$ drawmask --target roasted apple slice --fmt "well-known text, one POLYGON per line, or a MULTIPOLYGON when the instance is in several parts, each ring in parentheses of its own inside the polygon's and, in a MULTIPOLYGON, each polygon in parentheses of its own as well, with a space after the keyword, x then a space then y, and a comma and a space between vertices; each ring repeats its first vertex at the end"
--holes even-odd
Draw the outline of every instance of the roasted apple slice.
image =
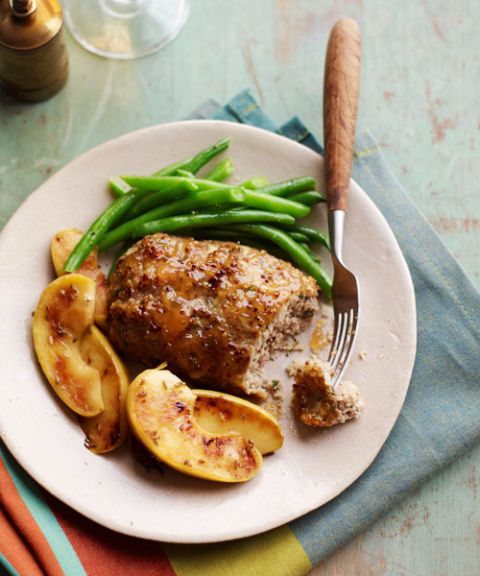
POLYGON ((41 296, 33 318, 33 335, 35 351, 41 367, 51 386, 66 405, 81 416, 92 417, 100 413, 104 407, 101 389, 101 379, 98 371, 83 360, 80 351, 80 340, 93 323, 95 300, 95 282, 88 277, 78 274, 69 274, 58 278, 48 285, 41 296))
POLYGON ((269 412, 250 402, 234 396, 221 392, 202 390, 192 390, 196 396, 194 407, 194 416, 199 425, 214 434, 222 434, 232 431, 238 432, 252 441, 257 449, 264 455, 278 450, 283 444, 283 436, 278 422, 269 412))
POLYGON ((129 378, 127 370, 107 339, 93 324, 80 341, 80 352, 82 359, 98 371, 101 379, 101 387, 104 409, 98 416, 88 418, 84 417, 79 418, 80 424, 86 436, 85 444, 88 449, 95 453, 100 454, 112 451, 123 443, 128 431, 125 402, 129 382, 129 378))
MULTIPOLYGON (((106 324, 107 314, 107 289, 106 278, 98 263, 97 256, 97 248, 89 254, 76 273, 84 275, 94 280, 96 285, 95 308, 95 323, 103 328, 106 324)), ((51 256, 56 275, 58 276, 64 275, 63 266, 78 242, 82 238, 83 234, 79 229, 66 229, 60 231, 53 236, 51 243, 51 256)))
POLYGON ((195 419, 194 410, 196 396, 192 390, 178 378, 167 370, 156 369, 143 371, 130 385, 127 396, 127 413, 132 430, 137 437, 156 458, 183 473, 201 478, 223 482, 242 482, 250 479, 258 472, 262 464, 262 455, 247 438, 235 432, 215 434, 203 429, 195 419))

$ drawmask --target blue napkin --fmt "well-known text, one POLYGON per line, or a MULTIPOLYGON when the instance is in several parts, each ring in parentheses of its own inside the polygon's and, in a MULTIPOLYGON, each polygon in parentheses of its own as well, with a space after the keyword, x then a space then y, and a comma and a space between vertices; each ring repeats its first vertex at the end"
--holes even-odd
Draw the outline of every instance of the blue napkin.
MULTIPOLYGON (((454 460, 480 439, 480 295, 414 204, 393 174, 373 138, 365 133, 357 137, 353 167, 353 177, 380 209, 394 232, 410 269, 416 293, 418 342, 416 362, 407 398, 396 425, 374 463, 348 490, 323 507, 291 523, 291 527, 314 565, 364 529, 441 468, 454 460)), ((282 134, 321 153, 322 147, 297 116, 280 127, 263 111, 249 91, 243 91, 222 107, 213 101, 208 101, 196 111, 193 117, 218 119, 249 124, 282 134)))

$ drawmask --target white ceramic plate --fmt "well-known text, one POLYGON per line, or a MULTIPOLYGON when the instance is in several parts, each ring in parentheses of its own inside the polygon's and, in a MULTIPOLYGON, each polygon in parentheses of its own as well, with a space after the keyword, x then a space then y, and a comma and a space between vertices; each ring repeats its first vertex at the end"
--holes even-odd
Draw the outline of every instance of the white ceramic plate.
MULTIPOLYGON (((321 506, 347 488, 373 461, 394 425, 406 395, 415 355, 416 333, 414 292, 407 267, 390 227, 364 192, 352 182, 346 233, 345 260, 358 275, 361 288, 361 325, 355 353, 346 377, 359 385, 366 407, 358 420, 325 432, 297 427, 288 408, 289 391, 285 393, 283 426, 286 442, 279 452, 266 458, 261 472, 246 484, 222 485, 191 478, 166 469, 164 474, 146 469, 134 461, 127 447, 107 456, 95 456, 84 448, 82 431, 47 386, 36 363, 31 337, 31 314, 43 289, 54 278, 49 256, 49 242, 54 232, 67 227, 85 228, 111 199, 106 183, 110 176, 129 173, 148 174, 171 162, 187 156, 227 135, 233 138, 229 153, 235 160, 237 181, 260 174, 276 181, 299 175, 312 175, 322 182, 323 159, 308 149, 285 138, 254 128, 224 122, 192 121, 158 126, 123 136, 87 152, 54 175, 25 201, 3 231, 0 242, 0 343, 2 374, 0 389, 0 431, 1 437, 20 464, 47 490, 84 515, 118 532, 155 540, 182 543, 201 543, 245 537, 271 529, 321 506), (357 354, 362 351, 367 354, 362 361, 357 354)), ((268 367, 270 374, 288 383, 283 369, 293 356, 268 367)), ((325 228, 325 207, 317 207, 309 219, 325 228)))

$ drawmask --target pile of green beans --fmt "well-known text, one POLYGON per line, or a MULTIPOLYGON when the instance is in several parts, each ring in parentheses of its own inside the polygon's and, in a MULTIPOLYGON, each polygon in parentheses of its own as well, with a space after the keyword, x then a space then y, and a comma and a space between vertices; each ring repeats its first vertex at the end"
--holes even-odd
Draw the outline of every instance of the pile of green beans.
POLYGON ((205 239, 229 240, 265 249, 275 255, 289 260, 314 278, 327 298, 331 298, 331 282, 311 248, 311 243, 329 247, 328 239, 321 231, 301 225, 297 221, 309 214, 313 205, 324 201, 324 197, 316 190, 316 180, 310 177, 299 177, 272 184, 262 175, 235 185, 224 182, 235 172, 232 158, 223 158, 202 177, 197 173, 212 160, 228 148, 230 139, 223 139, 193 156, 169 165, 148 176, 130 175, 110 178, 109 184, 115 199, 110 205, 91 225, 73 250, 64 267, 64 272, 75 272, 94 248, 106 250, 118 245, 122 246, 117 256, 140 237, 159 232, 165 232, 205 239))

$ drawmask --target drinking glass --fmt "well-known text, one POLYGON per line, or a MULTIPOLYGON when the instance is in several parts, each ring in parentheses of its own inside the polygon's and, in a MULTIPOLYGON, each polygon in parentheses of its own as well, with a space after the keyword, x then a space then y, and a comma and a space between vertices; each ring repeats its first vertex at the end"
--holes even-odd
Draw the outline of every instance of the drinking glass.
POLYGON ((188 0, 63 0, 62 4, 65 22, 76 40, 88 50, 104 57, 120 59, 132 59, 155 52, 173 40, 183 27, 188 15, 188 0))

